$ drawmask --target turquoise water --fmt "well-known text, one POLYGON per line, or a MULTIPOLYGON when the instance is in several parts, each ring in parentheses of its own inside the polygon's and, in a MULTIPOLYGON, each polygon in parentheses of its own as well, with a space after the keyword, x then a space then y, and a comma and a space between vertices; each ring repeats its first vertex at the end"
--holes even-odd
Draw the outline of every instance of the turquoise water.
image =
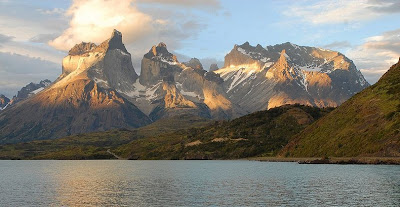
POLYGON ((400 166, 376 165, 301 165, 294 163, 276 163, 249 161, 139 161, 100 160, 96 161, 0 161, 0 206, 400 206, 400 166))

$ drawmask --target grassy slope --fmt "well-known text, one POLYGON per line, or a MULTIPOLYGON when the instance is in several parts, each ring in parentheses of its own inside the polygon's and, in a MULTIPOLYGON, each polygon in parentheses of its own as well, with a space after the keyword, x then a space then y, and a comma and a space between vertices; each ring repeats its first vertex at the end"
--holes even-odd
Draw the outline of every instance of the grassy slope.
POLYGON ((391 68, 377 83, 354 96, 332 112, 307 128, 302 132, 294 137, 292 141, 279 153, 281 156, 298 157, 317 157, 324 156, 343 157, 366 156, 400 156, 400 62, 391 68))
POLYGON ((136 140, 113 151, 123 157, 131 159, 234 159, 255 156, 270 156, 274 155, 288 142, 289 138, 300 131, 305 127, 332 109, 321 109, 305 106, 296 105, 294 106, 284 106, 264 111, 258 112, 227 122, 214 122, 207 127, 176 131, 177 132, 167 133, 136 140))
POLYGON ((4 145, 0 146, 0 159, 110 159, 115 158, 107 152, 107 149, 116 146, 128 143, 137 137, 137 131, 121 130, 114 130, 106 132, 98 132, 81 135, 76 135, 54 140, 43 140, 23 143, 4 145))
POLYGON ((114 156, 108 153, 107 150, 130 142, 133 140, 149 136, 156 136, 160 134, 180 129, 203 126, 210 121, 202 118, 187 116, 180 116, 166 120, 160 120, 150 125, 134 130, 121 129, 104 132, 97 132, 66 137, 61 139, 36 141, 24 143, 5 145, 0 145, 0 159, 114 159, 114 156))

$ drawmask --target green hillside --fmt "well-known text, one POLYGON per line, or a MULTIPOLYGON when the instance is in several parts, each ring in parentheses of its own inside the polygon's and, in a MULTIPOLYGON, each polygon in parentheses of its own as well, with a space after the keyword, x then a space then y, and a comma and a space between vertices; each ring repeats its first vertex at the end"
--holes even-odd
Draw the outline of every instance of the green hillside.
POLYGON ((233 159, 257 156, 274 156, 281 148, 287 144, 289 139, 310 124, 332 110, 298 105, 287 105, 280 107, 255 113, 230 121, 212 121, 197 117, 185 115, 158 121, 150 125, 134 130, 123 129, 76 135, 54 140, 45 140, 14 144, 0 145, 0 159, 114 159, 118 157, 130 159, 233 159))
POLYGON ((113 155, 106 151, 121 145, 129 143, 133 140, 151 136, 156 136, 160 134, 183 129, 203 126, 210 122, 208 120, 203 118, 190 116, 191 115, 183 115, 165 120, 160 120, 154 123, 138 129, 133 130, 123 129, 114 130, 103 132, 97 132, 70 136, 60 139, 35 141, 24 143, 0 145, 0 159, 116 159, 113 155))
POLYGON ((316 122, 294 137, 288 145, 279 153, 281 156, 298 157, 317 157, 326 156, 339 157, 372 156, 376 157, 385 156, 400 156, 400 62, 391 67, 382 77, 377 83, 357 94, 326 116, 316 122))
POLYGON ((193 128, 159 135, 136 140, 128 144, 115 149, 113 152, 123 157, 131 159, 233 159, 257 156, 274 156, 281 148, 287 144, 290 137, 301 131, 305 127, 332 110, 330 109, 321 109, 313 107, 297 105, 288 105, 254 113, 231 121, 218 121, 214 122, 208 126, 200 128, 193 128))

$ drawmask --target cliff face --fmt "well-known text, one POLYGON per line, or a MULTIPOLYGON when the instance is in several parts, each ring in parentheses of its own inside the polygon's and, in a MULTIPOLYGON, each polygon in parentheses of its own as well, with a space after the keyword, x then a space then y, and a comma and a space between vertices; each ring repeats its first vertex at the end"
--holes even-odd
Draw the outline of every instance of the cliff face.
POLYGON ((230 53, 225 56, 225 67, 213 72, 220 75, 224 80, 224 88, 229 97, 232 102, 236 103, 246 111, 252 112, 264 109, 276 107, 281 105, 298 103, 320 107, 335 106, 339 105, 349 98, 369 85, 360 72, 350 60, 342 54, 337 52, 318 48, 299 46, 294 44, 288 43, 272 46, 268 46, 264 48, 259 45, 253 47, 247 43, 239 46, 237 44, 230 53))
POLYGON ((63 70, 61 76, 50 86, 35 95, 20 102, 0 115, 0 142, 4 143, 25 141, 39 139, 57 138, 68 135, 93 131, 101 131, 114 128, 133 127, 138 127, 151 123, 150 119, 133 104, 123 97, 116 91, 131 87, 138 77, 133 68, 130 57, 121 41, 122 37, 118 31, 114 31, 111 38, 96 47, 93 43, 82 43, 74 47, 63 61, 63 70))

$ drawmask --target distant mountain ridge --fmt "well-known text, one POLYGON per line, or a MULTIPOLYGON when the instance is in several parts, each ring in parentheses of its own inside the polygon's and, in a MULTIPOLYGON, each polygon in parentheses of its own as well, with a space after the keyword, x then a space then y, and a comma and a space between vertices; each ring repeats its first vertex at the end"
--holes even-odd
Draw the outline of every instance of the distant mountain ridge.
POLYGON ((0 112, 8 107, 10 107, 18 102, 28 98, 36 94, 41 91, 47 87, 52 83, 50 80, 46 79, 44 80, 43 80, 38 83, 34 83, 32 82, 23 87, 19 90, 15 96, 10 99, 5 96, 1 94, 0 97, 0 112))
POLYGON ((350 60, 340 53, 316 48, 299 46, 288 43, 263 48, 259 45, 253 47, 246 43, 240 46, 236 45, 232 51, 225 56, 225 66, 219 70, 217 64, 211 67, 212 71, 205 71, 199 59, 193 58, 187 62, 181 63, 174 54, 169 52, 165 43, 156 44, 143 56, 140 76, 134 71, 130 54, 126 49, 122 41, 122 34, 114 29, 110 38, 99 45, 83 42, 74 46, 62 61, 62 73, 56 81, 41 91, 2 112, 0 116, 0 143, 25 141, 35 139, 55 138, 74 134, 118 128, 134 128, 146 125, 160 119, 187 114, 213 119, 230 119, 242 116, 252 112, 287 104, 297 103, 322 107, 339 105, 357 92, 369 85, 350 60))

